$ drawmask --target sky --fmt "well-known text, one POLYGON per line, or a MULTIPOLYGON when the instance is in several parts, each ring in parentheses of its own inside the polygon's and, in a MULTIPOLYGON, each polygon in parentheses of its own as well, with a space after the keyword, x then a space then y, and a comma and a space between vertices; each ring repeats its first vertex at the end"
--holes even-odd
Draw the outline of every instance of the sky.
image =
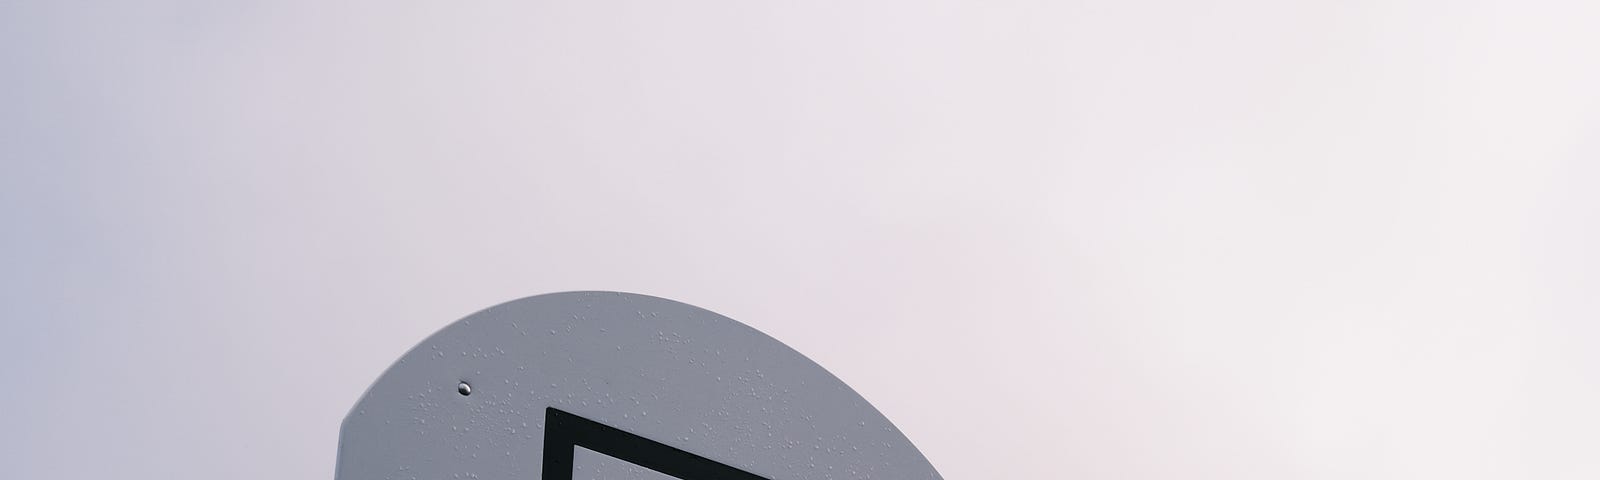
POLYGON ((1600 3, 1585 1, 702 1, 7 1, 0 2, 0 346, 0 477, 23 479, 164 478, 169 480, 331 478, 340 420, 382 369, 430 333, 476 310, 530 294, 614 289, 665 297, 723 313, 797 348, 852 386, 902 429, 946 478, 1179 479, 1600 479, 1600 469, 1600 147, 1600 3))

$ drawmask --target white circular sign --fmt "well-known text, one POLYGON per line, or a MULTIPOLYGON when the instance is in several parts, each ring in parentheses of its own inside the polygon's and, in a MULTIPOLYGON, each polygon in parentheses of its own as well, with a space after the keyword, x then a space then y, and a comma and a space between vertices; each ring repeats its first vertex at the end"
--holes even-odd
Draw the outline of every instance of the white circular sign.
POLYGON ((909 440, 870 404, 823 368, 769 336, 714 312, 661 298, 613 292, 573 292, 528 297, 489 308, 450 325, 406 353, 378 379, 347 416, 342 426, 335 480, 468 480, 677 479, 686 480, 943 479, 909 440))

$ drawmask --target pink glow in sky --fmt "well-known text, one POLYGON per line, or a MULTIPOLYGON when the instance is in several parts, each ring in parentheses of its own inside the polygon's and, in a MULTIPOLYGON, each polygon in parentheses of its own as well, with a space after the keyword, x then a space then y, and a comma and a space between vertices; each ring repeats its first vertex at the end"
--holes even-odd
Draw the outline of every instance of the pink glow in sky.
POLYGON ((83 2, 25 0, 0 3, 0 352, 0 478, 331 479, 339 420, 381 370, 427 334, 473 311, 524 295, 586 288, 657 294, 717 311, 767 332, 828 367, 896 422, 948 479, 1600 479, 1600 262, 1600 3, 1589 1, 1014 1, 926 2, 610 1, 214 1, 83 2))

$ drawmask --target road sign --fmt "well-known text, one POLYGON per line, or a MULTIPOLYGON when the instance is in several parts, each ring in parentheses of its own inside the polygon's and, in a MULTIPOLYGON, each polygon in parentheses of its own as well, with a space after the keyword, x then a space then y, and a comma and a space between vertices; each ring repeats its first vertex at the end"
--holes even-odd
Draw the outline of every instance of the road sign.
POLYGON ((599 480, 634 479, 669 480, 942 479, 919 451, 875 408, 823 368, 769 336, 714 312, 661 298, 613 292, 572 292, 529 297, 492 307, 452 324, 420 343, 389 368, 356 404, 342 425, 335 480, 599 480))

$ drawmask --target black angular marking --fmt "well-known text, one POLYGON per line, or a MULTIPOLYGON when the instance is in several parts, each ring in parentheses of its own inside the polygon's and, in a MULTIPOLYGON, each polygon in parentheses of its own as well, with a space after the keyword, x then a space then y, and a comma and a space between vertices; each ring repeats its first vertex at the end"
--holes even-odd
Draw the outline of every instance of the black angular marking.
POLYGON ((612 427, 552 407, 548 407, 546 415, 542 472, 542 480, 573 480, 575 445, 683 480, 768 480, 754 474, 612 427))

